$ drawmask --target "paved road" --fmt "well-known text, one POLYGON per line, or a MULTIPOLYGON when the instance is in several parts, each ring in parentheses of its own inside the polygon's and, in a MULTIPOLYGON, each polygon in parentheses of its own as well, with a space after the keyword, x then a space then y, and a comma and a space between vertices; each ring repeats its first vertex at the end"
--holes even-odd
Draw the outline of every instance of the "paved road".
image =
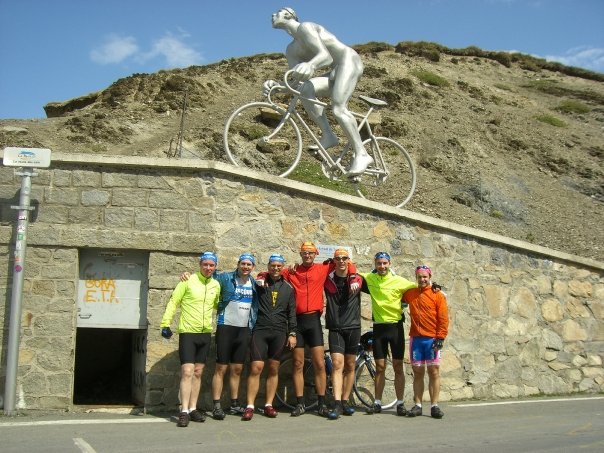
POLYGON ((258 414, 248 423, 230 415, 223 421, 208 420, 202 424, 193 423, 187 428, 176 428, 174 417, 146 415, 140 416, 98 413, 35 415, 0 418, 0 451, 5 452, 171 452, 189 450, 212 452, 303 452, 326 451, 366 452, 407 450, 415 452, 439 451, 456 452, 604 452, 604 396, 485 403, 444 403, 445 419, 436 420, 426 416, 411 418, 398 417, 391 411, 376 415, 357 414, 331 422, 311 412, 295 419, 283 413, 276 419, 267 419, 258 414))

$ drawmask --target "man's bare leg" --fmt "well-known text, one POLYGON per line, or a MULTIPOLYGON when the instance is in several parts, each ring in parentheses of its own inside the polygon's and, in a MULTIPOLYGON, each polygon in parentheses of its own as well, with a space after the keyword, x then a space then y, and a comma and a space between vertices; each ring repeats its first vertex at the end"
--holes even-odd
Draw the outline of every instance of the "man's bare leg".
POLYGON ((317 77, 310 80, 304 84, 301 90, 302 97, 301 101, 306 111, 314 122, 319 126, 321 133, 320 142, 324 149, 328 149, 338 145, 339 140, 333 131, 329 123, 326 112, 324 107, 316 104, 303 98, 315 99, 319 96, 325 96, 329 95, 329 87, 327 77, 317 77))

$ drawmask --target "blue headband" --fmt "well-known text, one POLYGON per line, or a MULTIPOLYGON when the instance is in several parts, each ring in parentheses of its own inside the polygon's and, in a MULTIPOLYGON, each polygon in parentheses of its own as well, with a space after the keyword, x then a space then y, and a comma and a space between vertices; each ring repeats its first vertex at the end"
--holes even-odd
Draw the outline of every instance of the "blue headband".
POLYGON ((388 261, 391 261, 391 259, 390 255, 386 252, 379 252, 375 255, 374 260, 386 258, 388 261))
POLYGON ((245 253, 240 255, 238 262, 240 262, 244 260, 248 260, 251 261, 252 264, 255 265, 255 259, 253 255, 248 253, 245 253))
POLYGON ((285 259, 282 255, 278 254, 274 254, 270 256, 268 262, 276 262, 285 263, 286 260, 285 259))
POLYGON ((218 260, 217 255, 212 252, 205 252, 201 255, 200 255, 199 259, 200 263, 201 261, 210 260, 217 264, 218 260))

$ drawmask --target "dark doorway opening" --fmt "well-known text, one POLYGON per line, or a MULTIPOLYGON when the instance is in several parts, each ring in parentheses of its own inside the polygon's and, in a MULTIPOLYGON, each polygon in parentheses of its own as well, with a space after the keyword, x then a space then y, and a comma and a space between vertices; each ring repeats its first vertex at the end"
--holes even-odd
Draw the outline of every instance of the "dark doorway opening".
POLYGON ((132 386, 132 357, 133 331, 126 329, 96 328, 77 328, 76 345, 73 404, 108 405, 134 405, 132 386))

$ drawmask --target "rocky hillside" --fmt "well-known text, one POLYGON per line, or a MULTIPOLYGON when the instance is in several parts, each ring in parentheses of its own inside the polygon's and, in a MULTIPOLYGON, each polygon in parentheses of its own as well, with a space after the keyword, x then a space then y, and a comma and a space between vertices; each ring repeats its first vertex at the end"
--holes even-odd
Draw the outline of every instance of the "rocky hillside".
MULTIPOLYGON (((400 141, 412 154, 418 169, 418 189, 406 209, 604 262, 604 75, 548 63, 522 55, 488 52, 474 48, 455 50, 428 43, 401 43, 396 46, 371 42, 357 47, 365 63, 365 71, 356 93, 387 100, 390 105, 381 112, 380 133, 400 141)), ((182 142, 182 157, 225 160, 222 142, 222 128, 227 117, 236 107, 253 100, 261 100, 261 83, 267 79, 280 79, 287 65, 282 55, 270 54, 222 61, 215 64, 132 76, 118 80, 105 90, 67 101, 46 104, 47 120, 0 120, 0 146, 48 147, 57 152, 68 152, 166 157, 178 155, 178 143, 182 142), (184 122, 181 114, 187 92, 184 122)), ((291 177, 323 184, 310 156, 305 175, 298 173, 291 177)), ((355 99, 353 107, 361 106, 355 99)))

